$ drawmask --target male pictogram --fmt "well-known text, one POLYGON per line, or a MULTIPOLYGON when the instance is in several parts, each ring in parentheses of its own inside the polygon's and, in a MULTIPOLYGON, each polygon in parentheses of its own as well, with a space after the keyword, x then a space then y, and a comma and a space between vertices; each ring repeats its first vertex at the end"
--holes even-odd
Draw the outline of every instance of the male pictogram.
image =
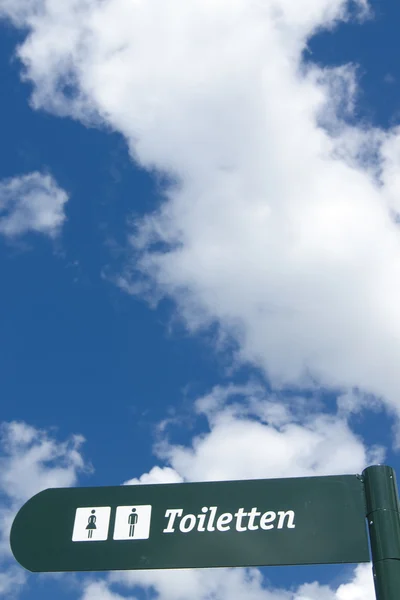
POLYGON ((88 530, 88 537, 89 539, 92 538, 93 534, 93 530, 97 529, 96 522, 95 510, 93 510, 92 509, 91 514, 88 519, 88 523, 86 527, 86 530, 88 530))
POLYGON ((116 508, 115 521, 113 537, 114 540, 129 540, 135 544, 137 540, 141 540, 148 539, 150 534, 151 510, 152 509, 151 505, 131 505, 119 506, 116 508))
POLYGON ((136 508, 132 508, 132 511, 128 518, 128 522, 130 526, 129 529, 129 537, 134 537, 134 534, 135 526, 138 521, 138 516, 136 512, 136 508))

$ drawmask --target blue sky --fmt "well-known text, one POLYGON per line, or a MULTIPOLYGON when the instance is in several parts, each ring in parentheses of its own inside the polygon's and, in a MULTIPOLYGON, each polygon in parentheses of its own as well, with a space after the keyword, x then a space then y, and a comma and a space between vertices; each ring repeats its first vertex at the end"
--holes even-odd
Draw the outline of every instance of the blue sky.
POLYGON ((1 144, 0 182, 1 370, 0 525, 0 597, 116 600, 147 597, 170 598, 254 598, 303 600, 372 598, 369 567, 289 567, 248 573, 244 570, 175 574, 167 573, 55 577, 22 574, 7 551, 9 521, 27 497, 49 485, 118 485, 133 479, 147 483, 353 473, 380 459, 398 468, 398 361, 400 357, 399 266, 400 69, 397 56, 400 8, 387 0, 364 3, 321 0, 229 2, 127 0, 85 3, 34 0, 0 0, 1 144))

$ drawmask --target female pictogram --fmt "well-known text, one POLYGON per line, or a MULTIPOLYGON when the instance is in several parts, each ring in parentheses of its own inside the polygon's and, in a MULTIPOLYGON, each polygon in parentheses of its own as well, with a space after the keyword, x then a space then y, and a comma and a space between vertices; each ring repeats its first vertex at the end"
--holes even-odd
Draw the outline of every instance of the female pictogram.
POLYGON ((96 521, 95 510, 93 510, 92 509, 91 514, 88 519, 88 523, 86 527, 86 530, 88 530, 88 537, 89 539, 92 538, 93 534, 93 530, 97 529, 96 524, 95 525, 96 521))

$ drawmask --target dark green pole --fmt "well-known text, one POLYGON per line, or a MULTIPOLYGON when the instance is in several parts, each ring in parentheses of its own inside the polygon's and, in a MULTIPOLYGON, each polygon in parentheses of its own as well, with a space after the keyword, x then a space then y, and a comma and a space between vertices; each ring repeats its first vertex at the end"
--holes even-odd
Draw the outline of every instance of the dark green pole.
POLYGON ((374 581, 377 600, 400 600, 400 509, 395 472, 391 467, 382 465, 367 467, 363 472, 363 477, 365 489, 367 515, 372 558, 374 581))

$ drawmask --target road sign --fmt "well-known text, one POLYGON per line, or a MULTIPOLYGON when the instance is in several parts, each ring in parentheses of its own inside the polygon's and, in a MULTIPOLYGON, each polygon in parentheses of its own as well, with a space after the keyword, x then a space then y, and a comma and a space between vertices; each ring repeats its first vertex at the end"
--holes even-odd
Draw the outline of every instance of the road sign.
POLYGON ((15 518, 11 533, 11 546, 16 559, 28 570, 38 572, 75 571, 100 571, 132 569, 158 569, 312 564, 325 563, 356 563, 370 561, 365 518, 366 511, 362 479, 355 475, 322 477, 113 487, 49 489, 36 495, 23 506, 15 518))

